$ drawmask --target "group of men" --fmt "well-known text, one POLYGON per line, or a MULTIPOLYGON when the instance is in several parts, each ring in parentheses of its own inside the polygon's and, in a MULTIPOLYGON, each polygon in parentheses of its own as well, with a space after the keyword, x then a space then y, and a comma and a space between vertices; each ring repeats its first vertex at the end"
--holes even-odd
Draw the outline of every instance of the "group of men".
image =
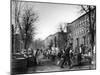
POLYGON ((80 64, 81 66, 82 54, 86 53, 85 52, 85 47, 84 49, 83 45, 80 46, 76 49, 78 50, 77 55, 77 59, 71 59, 76 56, 74 56, 75 54, 75 50, 73 50, 72 46, 73 48, 72 43, 70 43, 68 47, 67 47, 63 50, 58 50, 58 52, 54 52, 53 54, 54 49, 53 51, 51 50, 45 50, 39 49, 35 50, 29 49, 28 52, 29 50, 28 55, 29 55, 33 56, 37 64, 38 63, 41 61, 41 58, 46 57, 46 59, 49 55, 49 58, 52 58, 52 60, 55 60, 55 56, 56 57, 60 59, 60 67, 63 68, 64 68, 65 63, 66 64, 70 67, 68 68, 71 68, 73 64, 72 63, 73 60, 76 60, 79 66, 80 64), (55 55, 55 53, 56 53, 56 54, 55 55))
POLYGON ((68 68, 71 68, 73 64, 73 60, 74 62, 76 60, 78 65, 79 65, 83 64, 81 63, 82 59, 82 55, 84 52, 84 50, 83 45, 80 46, 76 49, 78 50, 77 54, 77 58, 75 58, 75 51, 73 51, 72 44, 73 43, 69 44, 69 46, 67 47, 62 55, 61 66, 61 68, 63 68, 65 63, 68 63, 66 64, 70 67, 68 68), (73 59, 74 58, 76 59, 73 59))
POLYGON ((70 53, 72 49, 72 45, 71 43, 68 47, 67 49, 66 47, 64 54, 63 52, 62 59, 63 57, 61 64, 61 68, 63 68, 65 63, 67 63, 70 67, 70 53))

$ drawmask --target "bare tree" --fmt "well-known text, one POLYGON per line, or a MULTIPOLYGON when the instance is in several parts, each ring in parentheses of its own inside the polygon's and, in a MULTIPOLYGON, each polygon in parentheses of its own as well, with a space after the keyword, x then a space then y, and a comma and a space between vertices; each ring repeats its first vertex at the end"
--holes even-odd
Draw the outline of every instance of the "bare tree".
POLYGON ((19 31, 20 36, 20 40, 23 42, 24 48, 24 49, 28 50, 27 49, 31 43, 34 37, 35 33, 35 22, 37 21, 38 17, 37 12, 36 14, 34 10, 33 12, 33 6, 28 4, 29 3, 23 2, 20 1, 22 0, 12 0, 12 4, 14 8, 13 7, 14 15, 15 22, 14 29, 14 33, 17 31, 19 31))
POLYGON ((20 31, 21 34, 21 21, 20 23, 21 11, 22 7, 23 7, 21 2, 19 1, 21 0, 12 0, 12 5, 14 5, 14 6, 13 10, 14 8, 13 12, 14 11, 13 15, 14 13, 15 23, 15 27, 13 28, 15 28, 14 32, 18 31, 17 30, 18 27, 20 31))
POLYGON ((66 37, 67 39, 67 34, 64 30, 66 25, 66 23, 60 23, 58 28, 61 38, 60 36, 58 41, 57 41, 59 49, 61 47, 64 49, 67 45, 67 41, 66 37))
POLYGON ((12 38, 11 36, 12 41, 11 44, 12 44, 12 48, 11 52, 14 53, 14 27, 12 23, 11 28, 11 34, 12 38))
POLYGON ((27 50, 33 39, 35 34, 35 22, 36 22, 38 18, 37 14, 33 11, 33 7, 28 7, 27 5, 24 9, 24 10, 22 18, 22 28, 23 32, 24 36, 23 34, 24 40, 24 48, 27 50))
POLYGON ((43 40, 39 39, 35 40, 34 39, 33 45, 34 49, 42 49, 44 47, 43 40))
POLYGON ((64 32, 63 24, 61 22, 58 27, 58 31, 60 32, 64 32))
MULTIPOLYGON (((22 7, 23 7, 21 2, 19 1, 21 0, 12 0, 12 19, 14 19, 13 30, 12 34, 13 33, 12 39, 13 37, 12 41, 13 39, 12 45, 12 49, 15 50, 15 42, 16 36, 15 38, 14 34, 19 31, 20 35, 20 40, 22 40, 22 31, 20 19, 21 17, 21 11, 22 7)), ((14 52, 15 54, 15 51, 14 52)))

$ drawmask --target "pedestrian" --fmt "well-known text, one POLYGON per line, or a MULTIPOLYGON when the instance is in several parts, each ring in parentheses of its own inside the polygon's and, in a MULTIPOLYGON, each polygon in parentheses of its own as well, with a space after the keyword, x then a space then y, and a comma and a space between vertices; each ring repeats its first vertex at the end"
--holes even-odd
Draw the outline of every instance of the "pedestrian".
POLYGON ((73 59, 74 55, 73 54, 73 50, 71 48, 70 53, 70 69, 73 65, 73 59))
POLYGON ((60 52, 59 50, 58 57, 59 58, 61 58, 61 56, 63 53, 62 49, 60 52))
POLYGON ((72 44, 68 45, 70 46, 65 50, 64 56, 63 54, 63 60, 61 64, 61 68, 63 68, 66 61, 67 61, 69 67, 70 65, 70 57, 69 53, 72 46, 72 44))
POLYGON ((35 55, 34 59, 36 64, 38 64, 38 60, 39 50, 38 48, 35 53, 35 55))
POLYGON ((82 49, 80 45, 79 49, 78 58, 78 65, 80 66, 81 65, 82 57, 82 49))

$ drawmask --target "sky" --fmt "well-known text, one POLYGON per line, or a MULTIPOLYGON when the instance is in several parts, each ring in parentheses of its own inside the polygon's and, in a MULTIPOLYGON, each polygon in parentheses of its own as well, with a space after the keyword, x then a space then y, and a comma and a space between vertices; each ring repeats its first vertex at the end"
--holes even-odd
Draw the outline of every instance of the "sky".
POLYGON ((71 22, 80 16, 80 13, 79 12, 81 8, 79 5, 62 4, 59 4, 55 3, 57 4, 51 3, 43 3, 29 2, 24 2, 26 3, 30 6, 32 5, 34 9, 34 11, 38 14, 39 18, 37 22, 36 23, 36 32, 35 30, 36 34, 34 38, 37 39, 41 39, 43 40, 50 35, 51 35, 55 34, 58 30, 59 26, 59 24, 63 23, 67 23, 66 24, 71 22))
POLYGON ((80 6, 76 5, 61 4, 56 4, 42 3, 33 3, 35 9, 38 13, 39 17, 39 21, 37 23, 37 27, 35 39, 38 39, 39 38, 43 40, 50 35, 51 35, 57 32, 59 27, 59 24, 62 23, 70 23, 71 22, 80 16, 79 10, 80 12, 80 6))

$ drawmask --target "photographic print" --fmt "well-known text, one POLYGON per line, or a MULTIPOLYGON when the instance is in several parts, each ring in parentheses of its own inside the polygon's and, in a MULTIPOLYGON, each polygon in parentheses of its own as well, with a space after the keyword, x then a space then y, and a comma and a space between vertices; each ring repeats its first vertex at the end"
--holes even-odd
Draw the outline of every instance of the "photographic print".
POLYGON ((30 1, 15 0, 11 0, 11 73, 12 75, 21 74, 26 74, 43 73, 57 72, 70 71, 89 70, 95 70, 96 68, 96 6, 94 5, 75 4, 59 3, 42 2, 30 1))

